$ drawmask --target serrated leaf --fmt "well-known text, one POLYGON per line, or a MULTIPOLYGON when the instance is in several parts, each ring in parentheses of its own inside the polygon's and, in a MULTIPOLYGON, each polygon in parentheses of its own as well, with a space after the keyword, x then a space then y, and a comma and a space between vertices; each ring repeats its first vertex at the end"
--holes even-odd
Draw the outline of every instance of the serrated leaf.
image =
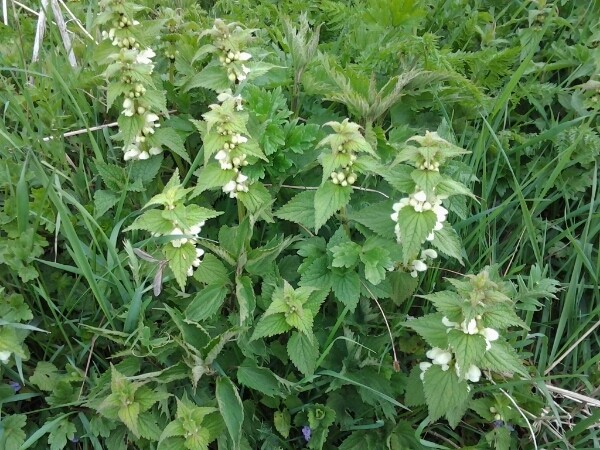
POLYGON ((483 357, 486 350, 486 342, 484 337, 478 334, 473 335, 467 334, 459 330, 454 329, 448 332, 448 343, 454 354, 462 377, 470 367, 472 365, 479 366, 479 362, 483 357))
POLYGON ((431 421, 435 421, 445 415, 449 420, 451 428, 455 428, 459 421, 453 420, 451 422, 449 416, 455 419, 458 411, 461 417, 467 406, 469 398, 468 384, 458 378, 454 370, 449 369, 445 371, 438 365, 433 365, 426 370, 424 375, 423 386, 426 400, 431 421))
POLYGON ((135 137, 141 134, 141 132, 145 125, 145 121, 143 116, 136 114, 132 116, 119 115, 117 120, 119 127, 119 132, 117 136, 123 141, 124 147, 134 142, 135 141, 135 137))
POLYGON ((22 295, 18 294, 14 294, 3 296, 2 288, 0 288, 0 318, 6 322, 25 322, 33 319, 33 315, 30 309, 26 303, 22 295))
POLYGON ((422 296, 424 298, 432 302, 435 306, 438 312, 439 312, 446 316, 451 317, 461 316, 465 302, 464 298, 452 291, 447 290, 445 291, 441 291, 422 296))
POLYGON ((161 430, 158 425, 156 419, 152 413, 148 412, 144 412, 139 415, 138 420, 138 425, 140 436, 147 440, 154 441, 158 440, 161 435, 161 430))
POLYGON ((391 167, 381 167, 378 173, 394 188, 400 192, 408 194, 414 192, 415 188, 415 183, 411 176, 414 168, 408 165, 402 164, 391 167))
POLYGON ((203 70, 196 74, 188 80, 183 89, 186 92, 194 88, 201 87, 212 90, 216 92, 222 92, 230 88, 231 83, 228 78, 226 71, 221 64, 209 64, 203 68, 203 70))
POLYGON ((386 270, 390 267, 391 261, 389 257, 389 253, 386 249, 378 247, 369 247, 366 243, 360 255, 361 260, 365 266, 365 278, 375 286, 384 280, 386 276, 386 270))
POLYGON ((498 330, 502 330, 512 326, 518 326, 524 329, 529 330, 527 325, 516 313, 513 305, 500 303, 488 309, 482 316, 482 322, 484 326, 498 330))
POLYGON ((123 168, 119 166, 112 164, 105 163, 101 161, 96 160, 95 163, 97 171, 106 187, 110 190, 115 192, 119 192, 123 190, 125 186, 126 182, 126 175, 123 168))
POLYGON ((256 306, 256 300, 251 279, 247 276, 236 277, 236 295, 239 307, 239 320, 241 325, 249 318, 253 317, 254 310, 256 306))
POLYGON ((177 155, 189 164, 191 164, 190 158, 185 148, 183 139, 180 136, 172 127, 159 127, 152 136, 152 140, 159 145, 166 147, 173 153, 177 155))
POLYGON ((206 253, 199 267, 194 271, 194 278, 198 281, 207 285, 212 284, 221 285, 225 285, 229 283, 229 271, 220 259, 210 253, 206 253))
POLYGON ((357 222, 366 227, 375 233, 382 237, 395 239, 395 234, 394 230, 395 224, 391 219, 393 201, 390 200, 379 203, 371 204, 367 206, 359 211, 354 211, 349 214, 349 219, 357 222))
POLYGON ((456 232, 448 223, 444 223, 442 229, 438 231, 434 231, 434 239, 431 243, 434 247, 442 253, 458 260, 461 265, 463 265, 463 261, 462 256, 464 252, 461 240, 456 232))
POLYGON ((308 376, 313 375, 316 368, 316 364, 319 354, 318 344, 316 339, 312 339, 304 334, 297 332, 293 332, 287 344, 287 352, 290 359, 294 365, 303 375, 308 376))
POLYGON ((220 189, 227 183, 232 180, 235 174, 234 170, 223 170, 216 164, 209 164, 199 169, 195 174, 198 178, 193 192, 193 196, 196 196, 207 190, 218 188, 220 189))
POLYGON ((354 312, 359 301, 361 289, 360 288, 360 278, 357 272, 352 270, 346 270, 334 269, 331 274, 331 285, 336 298, 348 308, 350 309, 350 312, 354 312))
POLYGON ((196 248, 193 243, 187 242, 179 247, 175 247, 169 244, 165 246, 163 250, 169 266, 175 277, 181 289, 184 291, 187 280, 188 269, 192 266, 192 263, 196 257, 196 248))
POLYGON ((169 234, 173 229, 173 222, 166 219, 163 215, 163 211, 155 209, 146 211, 142 215, 137 217, 131 225, 125 229, 125 231, 140 230, 144 230, 152 233, 169 234))
POLYGON ((241 399, 236 388, 229 378, 222 377, 217 379, 216 386, 216 396, 220 411, 223 418, 232 441, 234 450, 239 450, 240 446, 240 441, 242 434, 242 425, 244 418, 244 411, 241 399))
POLYGON ((292 327, 286 320, 283 314, 272 314, 274 315, 264 316, 260 319, 255 328, 252 336, 251 341, 266 337, 270 337, 276 335, 289 331, 292 327))
POLYGON ((332 216, 343 207, 347 205, 350 200, 352 189, 350 186, 344 187, 336 185, 329 181, 328 181, 319 187, 315 193, 314 203, 315 217, 315 230, 318 231, 327 221, 332 216))
POLYGON ((433 313, 435 314, 430 314, 414 319, 409 320, 404 323, 405 326, 414 330, 432 347, 448 348, 447 327, 442 322, 443 315, 439 313, 433 313))
POLYGON ((477 199, 470 189, 462 183, 453 179, 449 177, 443 177, 443 179, 437 184, 436 189, 436 195, 443 195, 448 197, 458 195, 468 196, 474 199, 477 199))
POLYGON ((250 184, 248 192, 239 192, 237 197, 244 205, 251 214, 255 214, 266 207, 268 207, 273 201, 270 194, 263 184, 259 182, 250 184))
POLYGON ((315 223, 315 210, 314 206, 315 198, 315 191, 306 191, 300 193, 293 197, 290 201, 280 208, 274 213, 275 217, 293 222, 301 225, 307 228, 312 229, 315 223))
POLYGON ((439 195, 439 193, 435 188, 442 179, 442 177, 437 171, 425 170, 416 169, 411 172, 411 177, 415 184, 419 186, 421 190, 425 192, 428 196, 439 195))
POLYGON ((117 204, 121 197, 110 191, 104 190, 98 190, 94 192, 94 217, 102 217, 109 210, 115 205, 117 204))
POLYGON ((398 224, 400 229, 403 252, 403 261, 406 266, 418 257, 422 244, 433 229, 437 221, 436 214, 432 211, 417 212, 411 207, 405 207, 400 210, 398 214, 398 224))
POLYGON ((275 411, 274 416, 273 422, 276 429, 283 437, 287 439, 289 437, 289 433, 291 428, 291 417, 289 412, 286 408, 282 411, 275 411))
POLYGON ((161 211, 162 217, 172 223, 177 223, 179 228, 184 229, 188 229, 196 225, 201 222, 220 216, 222 212, 217 211, 199 206, 195 204, 185 205, 178 203, 174 209, 168 209, 161 211))
POLYGON ((391 298, 396 306, 400 305, 414 294, 419 284, 418 278, 412 277, 409 273, 395 271, 388 274, 387 279, 390 284, 392 293, 391 298))
POLYGON ((526 377, 529 378, 528 373, 517 353, 508 343, 502 340, 491 342, 491 348, 485 352, 483 359, 480 363, 482 369, 488 369, 502 373, 517 373, 526 377))
POLYGON ((121 95, 125 93, 130 91, 132 85, 121 82, 112 80, 108 85, 107 92, 107 111, 109 110, 116 99, 121 95))
POLYGON ((269 397, 285 397, 286 393, 281 388, 281 384, 275 374, 268 368, 247 366, 245 362, 238 368, 237 375, 237 379, 239 383, 249 388, 260 392, 269 397))
POLYGON ((135 436, 140 436, 138 426, 139 404, 134 401, 133 403, 121 406, 118 411, 118 416, 120 419, 135 436))
POLYGON ((143 96, 140 98, 140 102, 144 104, 149 109, 153 111, 158 111, 162 113, 167 113, 166 102, 166 95, 165 91, 161 90, 153 89, 147 89, 143 96))
POLYGON ((422 372, 419 365, 415 365, 412 369, 409 376, 406 384, 405 393, 405 405, 410 407, 411 406, 417 406, 425 404, 426 402, 423 389, 423 383, 420 377, 422 372))
POLYGON ((223 304, 228 291, 227 287, 220 283, 207 286, 198 293, 190 303, 185 312, 186 319, 196 322, 201 322, 209 318, 215 314, 223 304))

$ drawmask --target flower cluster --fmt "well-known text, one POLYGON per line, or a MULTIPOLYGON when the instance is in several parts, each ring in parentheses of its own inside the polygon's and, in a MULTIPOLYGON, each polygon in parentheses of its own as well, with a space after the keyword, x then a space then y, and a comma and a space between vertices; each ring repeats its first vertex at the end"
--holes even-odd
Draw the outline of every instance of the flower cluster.
MULTIPOLYGON (((459 365, 453 359, 453 355, 451 351, 442 349, 437 347, 434 347, 427 352, 426 355, 433 362, 421 362, 419 365, 421 372, 420 376, 423 381, 425 372, 433 365, 439 365, 443 371, 447 371, 452 363, 454 363, 454 368, 457 376, 461 378, 461 373, 459 365)), ((479 382, 481 377, 481 369, 475 365, 472 364, 464 374, 464 379, 465 379, 474 383, 479 382)))
POLYGON ((243 63, 248 61, 252 58, 251 54, 242 50, 251 36, 252 31, 243 29, 235 23, 226 24, 222 19, 216 19, 212 28, 204 34, 211 34, 218 59, 227 72, 228 79, 232 82, 240 82, 245 81, 251 70, 243 63))
POLYGON ((106 72, 107 76, 118 77, 124 97, 121 114, 126 117, 139 117, 140 128, 138 133, 129 142, 125 142, 123 148, 125 160, 144 160, 152 156, 162 153, 162 148, 149 142, 147 138, 155 133, 155 129, 161 125, 158 123, 159 117, 152 111, 151 104, 146 95, 149 86, 145 86, 141 81, 144 76, 151 75, 154 69, 154 64, 152 60, 156 55, 152 49, 142 47, 134 35, 132 29, 140 23, 126 16, 122 0, 103 0, 101 4, 101 10, 102 23, 111 27, 108 31, 102 31, 103 39, 107 39, 118 49, 107 58, 110 64, 106 72))
MULTIPOLYGON (((202 221, 188 228, 182 228, 177 222, 173 222, 173 229, 164 235, 166 236, 173 237, 169 243, 175 248, 179 248, 183 245, 190 243, 195 246, 196 246, 202 228, 206 223, 202 221)), ((195 268, 199 267, 205 252, 202 248, 196 247, 195 252, 195 256, 187 270, 187 276, 192 276, 195 268)), ((152 233, 156 237, 163 236, 159 233, 152 233)))
POLYGON ((442 323, 449 328, 447 331, 451 329, 457 329, 466 334, 473 335, 480 334, 485 338, 487 351, 491 348, 491 342, 498 340, 499 336, 498 331, 492 328, 483 327, 480 323, 482 316, 476 316, 478 317, 467 322, 466 318, 460 323, 450 321, 447 317, 442 317, 442 323))
POLYGON ((356 182, 357 176, 353 169, 353 165, 357 158, 356 153, 346 150, 342 144, 337 148, 340 153, 348 155, 348 160, 340 165, 340 168, 330 174, 331 179, 334 184, 339 184, 342 186, 351 186, 356 182))
POLYGON ((426 249, 421 251, 420 259, 413 260, 409 267, 411 271, 410 273, 413 278, 417 278, 418 272, 423 272, 427 270, 428 266, 426 261, 436 259, 438 255, 436 251, 432 249, 426 249))

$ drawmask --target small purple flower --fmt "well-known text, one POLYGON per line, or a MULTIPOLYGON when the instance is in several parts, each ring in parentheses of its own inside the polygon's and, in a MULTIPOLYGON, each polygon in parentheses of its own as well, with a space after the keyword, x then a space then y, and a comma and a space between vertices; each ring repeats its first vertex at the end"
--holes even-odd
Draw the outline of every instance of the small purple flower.
POLYGON ((21 390, 21 386, 18 382, 14 381, 9 383, 10 387, 14 390, 15 393, 17 393, 21 390))
POLYGON ((312 431, 310 427, 306 425, 301 430, 305 440, 307 442, 310 440, 312 431))

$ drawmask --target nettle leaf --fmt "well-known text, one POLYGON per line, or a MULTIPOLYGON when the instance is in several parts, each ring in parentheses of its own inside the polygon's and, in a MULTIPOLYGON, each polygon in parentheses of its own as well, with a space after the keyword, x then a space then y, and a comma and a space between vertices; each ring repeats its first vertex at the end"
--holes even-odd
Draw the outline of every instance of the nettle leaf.
POLYGON ((220 411, 223 418, 232 441, 234 445, 235 450, 239 449, 240 444, 240 440, 242 436, 242 425, 244 418, 244 410, 242 402, 237 389, 230 379, 225 377, 217 378, 216 387, 216 396, 220 411))
POLYGON ((207 286, 196 295, 185 310, 185 315, 188 320, 199 322, 203 321, 213 316, 219 310, 223 303, 228 292, 228 290, 226 286, 220 283, 216 283, 207 286))
POLYGON ((426 401, 423 390, 423 383, 420 377, 422 372, 419 365, 415 365, 411 370, 408 379, 406 383, 405 394, 405 405, 409 407, 413 406, 417 406, 426 404, 426 401))
POLYGON ((426 400, 431 421, 435 421, 441 417, 446 416, 452 429, 456 427, 460 419, 466 410, 470 396, 467 383, 459 379, 454 370, 449 369, 445 371, 438 365, 433 365, 426 370, 424 375, 423 386, 426 400))
POLYGON ((193 192, 193 196, 196 196, 207 190, 211 190, 217 188, 221 189, 225 184, 232 180, 235 175, 234 170, 222 170, 218 164, 208 164, 198 170, 195 174, 198 178, 193 192))
POLYGON ((441 291, 426 295, 420 296, 432 302, 440 313, 452 319, 457 319, 462 316, 463 307, 465 304, 465 299, 455 292, 447 290, 445 291, 441 291))
POLYGON ((479 334, 470 335, 456 329, 448 331, 448 342, 455 355, 458 366, 462 375, 473 365, 479 366, 479 362, 483 357, 486 350, 486 345, 485 338, 479 334))
POLYGON ((224 213, 199 206, 195 204, 187 205, 177 204, 174 209, 168 209, 161 211, 162 217, 173 223, 177 223, 179 228, 184 229, 188 229, 199 223, 219 216, 224 213))
POLYGON ((109 110, 114 102, 119 96, 129 92, 131 89, 131 84, 113 80, 108 84, 107 93, 107 110, 109 110))
POLYGON ((276 429, 283 437, 287 439, 289 435, 291 428, 291 416, 288 410, 284 409, 283 411, 276 411, 274 414, 273 422, 276 429))
POLYGON ((111 191, 105 190, 98 190, 94 192, 94 217, 98 218, 104 216, 104 214, 119 202, 120 196, 116 194, 111 191))
POLYGON ((428 196, 439 195, 439 193, 435 188, 442 179, 442 177, 439 172, 436 171, 416 169, 411 172, 411 177, 415 184, 419 186, 421 190, 425 192, 428 196))
POLYGON ((432 211, 417 212, 411 207, 405 207, 400 210, 398 214, 398 223, 401 233, 403 253, 403 261, 406 266, 408 264, 418 257, 422 244, 433 229, 437 221, 436 214, 432 211))
POLYGON ((361 246, 353 242, 345 242, 330 249, 333 255, 332 267, 340 267, 353 268, 357 263, 362 250, 361 246))
POLYGON ((145 122, 144 117, 136 114, 132 116, 119 115, 117 120, 119 127, 119 133, 113 137, 118 138, 124 142, 124 146, 134 142, 136 136, 140 135, 142 130, 145 126, 145 122))
POLYGON ((388 274, 387 278, 391 286, 391 291, 392 293, 391 298, 396 306, 400 305, 414 294, 419 284, 418 278, 412 276, 408 273, 395 271, 388 274))
POLYGON ((352 211, 349 215, 349 219, 359 223, 380 236, 386 238, 391 238, 395 239, 395 234, 394 230, 395 224, 391 219, 392 207, 394 202, 390 200, 382 202, 371 204, 367 206, 359 211, 352 211))
POLYGON ((180 135, 172 127, 159 127, 152 136, 152 141, 158 145, 166 147, 189 164, 191 164, 190 158, 184 146, 184 142, 180 135))
POLYGON ((194 278, 198 281, 207 285, 211 284, 222 285, 226 285, 230 283, 229 271, 220 259, 210 253, 206 253, 199 267, 194 271, 194 278))
POLYGON ((125 189, 127 181, 127 177, 123 168, 117 165, 105 163, 101 161, 95 160, 95 166, 103 182, 110 191, 119 192, 125 189))
POLYGON ((163 250, 169 266, 175 277, 181 289, 184 291, 187 280, 188 269, 191 267, 192 263, 196 257, 196 247, 191 242, 187 242, 179 247, 175 247, 171 245, 164 246, 163 250))
POLYGON ((287 321, 283 314, 273 314, 275 315, 264 316, 260 319, 255 328, 252 336, 251 341, 284 333, 291 330, 292 326, 287 321))
POLYGON ((358 304, 361 290, 360 282, 360 278, 358 274, 355 270, 350 270, 334 269, 331 273, 331 285, 336 298, 353 312, 358 304))
POLYGON ((447 327, 442 322, 443 314, 439 313, 433 313, 414 319, 409 320, 403 323, 405 326, 412 329, 416 332, 432 347, 447 348, 448 346, 447 327))
POLYGON ((469 188, 462 183, 451 178, 450 177, 444 176, 436 186, 436 194, 451 197, 449 196, 459 195, 468 196, 476 200, 477 198, 471 191, 469 188))
POLYGON ((259 182, 250 184, 248 192, 239 192, 237 197, 244 205, 251 214, 257 214, 260 210, 270 206, 273 202, 272 198, 265 186, 259 182))
POLYGON ((186 92, 197 87, 201 87, 212 90, 216 92, 221 92, 230 88, 231 84, 226 71, 221 64, 212 62, 203 68, 203 70, 196 74, 187 81, 183 88, 184 92, 186 92))
POLYGON ((65 418, 60 420, 57 425, 53 428, 48 437, 48 443, 50 446, 50 450, 62 450, 66 446, 68 441, 73 439, 77 430, 74 424, 69 421, 69 420, 65 418))
POLYGON ((517 315, 512 304, 507 304, 499 303, 490 308, 484 313, 482 315, 482 322, 485 327, 493 328, 497 330, 502 330, 512 326, 517 326, 527 330, 529 330, 529 328, 525 322, 517 315))
POLYGON ((239 317, 240 325, 242 325, 247 319, 252 317, 256 304, 256 299, 253 288, 252 280, 247 276, 241 276, 236 278, 236 295, 239 307, 239 317))
POLYGON ((167 234, 173 230, 174 226, 172 221, 167 219, 163 215, 164 211, 155 209, 146 211, 142 215, 137 217, 131 225, 125 229, 125 231, 140 230, 148 231, 152 233, 167 234))
POLYGON ((414 192, 415 188, 415 183, 411 176, 414 168, 408 165, 400 164, 391 167, 383 166, 377 172, 395 189, 402 193, 408 194, 414 192))
POLYGON ((300 193, 295 196, 287 203, 276 211, 273 216, 296 223, 310 229, 314 228, 315 222, 315 191, 306 191, 300 193))
POLYGON ((456 232, 448 223, 444 223, 442 229, 438 231, 434 231, 434 239, 431 243, 434 247, 442 253, 450 257, 457 259, 461 265, 464 265, 462 256, 465 252, 460 238, 456 232))
POLYGON ((293 332, 287 344, 287 352, 293 364, 303 375, 308 376, 313 375, 316 368, 316 364, 319 354, 318 344, 316 339, 312 339, 303 333, 293 332))
POLYGON ((488 369, 496 372, 512 374, 513 373, 517 373, 525 377, 529 378, 528 373, 520 358, 512 346, 502 339, 500 339, 491 343, 491 347, 485 354, 480 364, 482 369, 488 369))
POLYGON ((350 186, 344 187, 336 185, 329 181, 328 181, 319 187, 315 193, 314 203, 315 215, 315 230, 318 231, 327 221, 330 218, 343 207, 347 205, 350 200, 352 189, 350 186))
POLYGON ((0 447, 6 450, 19 450, 24 442, 25 442, 26 434, 23 430, 27 421, 27 416, 20 414, 15 414, 11 415, 3 415, 2 420, 0 423, 0 447))

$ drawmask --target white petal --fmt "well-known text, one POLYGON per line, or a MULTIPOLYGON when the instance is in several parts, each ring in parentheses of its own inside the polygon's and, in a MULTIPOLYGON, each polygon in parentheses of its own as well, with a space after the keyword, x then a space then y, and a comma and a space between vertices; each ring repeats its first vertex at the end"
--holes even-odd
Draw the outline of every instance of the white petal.
POLYGON ((156 155, 161 154, 163 150, 162 149, 161 147, 151 147, 149 150, 149 154, 152 155, 156 155))
POLYGON ((489 341, 496 341, 499 337, 499 333, 495 329, 489 328, 484 328, 481 332, 482 335, 489 341))
POLYGON ((221 150, 215 155, 215 159, 219 161, 226 159, 228 155, 226 151, 225 150, 221 150))
POLYGON ((442 319, 442 323, 447 327, 454 327, 458 326, 458 323, 450 321, 445 315, 442 319))
POLYGON ((420 192, 415 193, 413 197, 418 201, 421 202, 425 202, 427 199, 427 197, 424 191, 418 191, 420 192))
POLYGON ((0 351, 0 362, 4 363, 5 364, 9 361, 11 354, 11 352, 7 351, 0 351))
POLYGON ((432 366, 432 364, 428 362, 421 362, 419 365, 420 370, 424 372, 432 366))
POLYGON ((234 191, 235 191, 237 183, 233 180, 231 180, 223 186, 222 190, 226 193, 230 193, 234 191))
POLYGON ((241 52, 238 59, 241 61, 247 61, 252 58, 252 55, 249 53, 245 52, 241 52))
POLYGON ((423 272, 427 270, 427 266, 423 261, 419 260, 414 260, 412 263, 412 268, 417 271, 419 272, 423 272))
POLYGON ((393 221, 396 222, 398 221, 398 214, 396 211, 394 214, 393 212, 390 216, 393 221))
POLYGON ((427 249, 422 251, 421 255, 423 258, 427 258, 436 259, 438 256, 437 252, 435 250, 431 249, 427 249))
POLYGON ((473 382, 477 382, 480 380, 481 376, 481 370, 476 366, 475 365, 471 365, 467 371, 466 375, 465 373, 465 378, 473 382))

